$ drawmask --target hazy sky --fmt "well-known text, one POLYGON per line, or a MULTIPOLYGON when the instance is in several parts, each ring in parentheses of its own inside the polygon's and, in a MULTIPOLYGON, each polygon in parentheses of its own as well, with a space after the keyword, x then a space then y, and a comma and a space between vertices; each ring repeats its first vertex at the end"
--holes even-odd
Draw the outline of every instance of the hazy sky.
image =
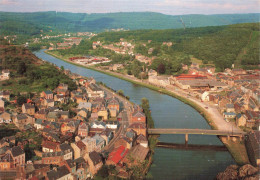
POLYGON ((140 12, 147 11, 158 12, 166 14, 176 15, 183 14, 210 14, 251 13, 260 12, 260 0, 0 0, 0 11, 21 12, 49 11, 81 12, 86 13, 96 13, 119 12, 140 12))

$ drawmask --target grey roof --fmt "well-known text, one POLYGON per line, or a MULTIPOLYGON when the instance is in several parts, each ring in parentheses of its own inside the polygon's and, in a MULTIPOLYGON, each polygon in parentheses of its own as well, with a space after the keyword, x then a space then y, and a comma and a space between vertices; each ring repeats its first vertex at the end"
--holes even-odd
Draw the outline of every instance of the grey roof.
POLYGON ((66 143, 64 143, 60 145, 60 146, 61 151, 65 151, 64 152, 66 151, 71 152, 73 151, 72 147, 68 144, 66 143))
POLYGON ((226 104, 226 108, 234 108, 234 104, 226 104))
POLYGON ((41 124, 45 121, 41 119, 36 119, 35 124, 41 124))
POLYGON ((105 141, 106 140, 99 135, 97 133, 96 135, 92 137, 92 138, 96 140, 96 145, 97 145, 105 141))
POLYGON ((24 152, 21 148, 20 146, 13 146, 15 147, 11 148, 12 155, 15 157, 20 155, 24 154, 24 152))
POLYGON ((47 171, 47 176, 49 180, 55 180, 63 177, 69 174, 70 174, 70 173, 66 166, 64 165, 62 166, 57 168, 57 170, 52 170, 48 172, 47 171))
POLYGON ((53 94, 52 91, 48 90, 47 90, 43 92, 45 92, 45 94, 53 94))
POLYGON ((18 114, 17 117, 18 120, 23 120, 28 118, 27 115, 22 113, 23 114, 18 114))
POLYGON ((92 161, 94 165, 96 165, 101 162, 102 162, 101 156, 95 151, 92 152, 91 153, 90 151, 89 156, 92 161))

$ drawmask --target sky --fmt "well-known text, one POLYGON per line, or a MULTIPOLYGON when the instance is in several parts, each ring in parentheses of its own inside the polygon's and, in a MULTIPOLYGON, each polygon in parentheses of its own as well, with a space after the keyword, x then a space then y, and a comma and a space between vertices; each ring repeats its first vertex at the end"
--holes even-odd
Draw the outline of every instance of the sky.
POLYGON ((157 12, 165 14, 173 15, 192 14, 223 14, 246 13, 260 13, 260 0, 0 0, 0 11, 17 12, 29 12, 46 11, 50 11, 84 13, 101 13, 124 12, 157 12))

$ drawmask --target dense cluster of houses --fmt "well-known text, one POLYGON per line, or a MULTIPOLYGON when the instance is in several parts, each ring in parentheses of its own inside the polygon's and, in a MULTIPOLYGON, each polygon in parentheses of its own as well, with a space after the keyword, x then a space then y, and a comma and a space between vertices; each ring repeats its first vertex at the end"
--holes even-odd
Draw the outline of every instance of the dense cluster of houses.
POLYGON ((112 60, 109 60, 109 59, 105 57, 91 56, 87 56, 83 57, 73 57, 69 58, 69 60, 75 63, 83 65, 93 65, 97 64, 110 62, 112 60))
POLYGON ((183 64, 183 69, 188 70, 188 74, 183 74, 176 76, 159 76, 155 70, 150 69, 148 72, 148 82, 152 84, 166 88, 174 89, 176 87, 193 93, 203 101, 208 101, 212 102, 216 105, 226 121, 235 120, 238 127, 246 127, 252 129, 259 129, 259 102, 260 98, 259 93, 259 80, 260 70, 251 70, 247 71, 242 69, 226 69, 225 72, 215 73, 215 68, 209 67, 199 68, 199 64, 193 64, 189 67, 183 64))
MULTIPOLYGON (((129 125, 125 127, 119 125, 123 118, 122 113, 123 108, 119 99, 99 86, 93 78, 81 78, 76 80, 78 85, 78 89, 70 91, 67 84, 61 84, 54 90, 45 90, 33 99, 28 99, 17 112, 6 112, 4 102, 10 100, 10 93, 6 91, 0 92, 0 104, 3 110, 0 115, 1 123, 12 123, 19 128, 20 132, 36 132, 42 139, 40 150, 33 150, 38 159, 27 159, 23 141, 22 143, 13 136, 5 137, 0 140, 0 171, 5 171, 9 173, 10 178, 14 177, 18 177, 30 179, 46 179, 50 180, 63 179, 69 180, 76 179, 85 179, 93 177, 104 164, 109 165, 114 165, 120 176, 125 177, 129 176, 126 166, 129 167, 137 165, 146 159, 149 151, 146 130, 146 117, 139 106, 134 106, 130 109, 129 125), (62 105, 68 105, 75 104, 72 108, 73 114, 69 111, 63 110, 62 105), (103 150, 111 143, 109 150, 103 150), (126 133, 118 133, 124 129, 126 133)), ((28 143, 34 140, 28 140, 28 143)))

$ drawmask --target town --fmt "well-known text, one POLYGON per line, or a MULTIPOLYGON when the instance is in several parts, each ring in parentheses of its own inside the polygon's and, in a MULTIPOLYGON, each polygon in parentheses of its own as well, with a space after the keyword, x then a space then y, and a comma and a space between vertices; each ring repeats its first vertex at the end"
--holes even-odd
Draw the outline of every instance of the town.
MULTIPOLYGON (((35 95, 33 99, 26 99, 27 102, 20 107, 16 106, 12 112, 5 111, 5 104, 10 103, 17 104, 16 100, 10 101, 11 92, 4 90, 0 92, 0 103, 1 107, 0 123, 4 125, 17 127, 19 131, 14 136, 4 136, 0 141, 0 171, 5 173, 0 173, 1 179, 10 179, 14 178, 25 179, 40 179, 45 178, 50 180, 61 179, 82 179, 93 178, 98 172, 102 168, 106 167, 112 175, 124 178, 130 177, 137 167, 141 174, 146 174, 143 165, 147 166, 150 150, 149 150, 146 127, 146 117, 141 107, 128 101, 128 99, 116 92, 98 83, 92 78, 85 78, 66 70, 65 73, 75 81, 77 85, 77 90, 69 91, 67 84, 61 84, 53 91, 47 89, 39 94, 35 95), (73 107, 73 113, 64 109, 68 105, 73 107)), ((9 78, 9 72, 4 70, 1 77, 3 80, 9 78)))

